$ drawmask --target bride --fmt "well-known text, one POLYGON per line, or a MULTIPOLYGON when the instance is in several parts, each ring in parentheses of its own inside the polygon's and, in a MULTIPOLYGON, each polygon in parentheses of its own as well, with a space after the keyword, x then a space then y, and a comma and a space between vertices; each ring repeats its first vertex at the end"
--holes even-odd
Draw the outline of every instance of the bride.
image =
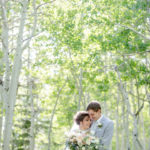
MULTIPOLYGON (((83 133, 83 135, 90 132, 90 128, 91 124, 90 116, 89 116, 88 112, 84 111, 80 111, 78 112, 77 112, 74 118, 74 124, 70 132, 71 133, 75 133, 76 134, 80 133, 82 135, 83 133)), ((68 145, 66 150, 70 150, 69 149, 68 145)))
POLYGON ((84 111, 79 111, 79 113, 78 111, 74 117, 74 122, 75 122, 71 130, 73 132, 77 130, 79 130, 79 131, 84 133, 88 131, 89 131, 91 124, 90 116, 89 116, 88 112, 84 111))

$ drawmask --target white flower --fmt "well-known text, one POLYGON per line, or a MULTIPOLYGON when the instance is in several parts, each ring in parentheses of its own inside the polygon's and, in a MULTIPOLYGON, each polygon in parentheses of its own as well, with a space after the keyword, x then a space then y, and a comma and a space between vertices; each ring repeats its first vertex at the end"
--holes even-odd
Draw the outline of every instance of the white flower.
POLYGON ((94 135, 95 133, 95 131, 93 130, 91 130, 91 135, 94 135))
POLYGON ((78 144, 81 145, 82 145, 82 139, 83 141, 82 136, 78 136, 77 139, 78 144))
POLYGON ((98 125, 99 128, 102 128, 103 126, 103 124, 99 122, 98 125))
POLYGON ((98 146, 94 147, 97 149, 98 149, 98 146))
POLYGON ((95 148, 95 150, 99 150, 98 149, 99 142, 98 139, 89 133, 89 132, 85 134, 82 134, 78 132, 74 133, 72 133, 69 135, 68 144, 69 142, 69 147, 76 145, 76 150, 87 150, 86 146, 87 147, 89 148, 87 149, 91 149, 95 148), (96 147, 97 145, 97 149, 96 147))
POLYGON ((82 147, 82 150, 86 150, 85 147, 82 147))
POLYGON ((91 144, 91 142, 89 138, 86 140, 86 144, 89 145, 91 144))

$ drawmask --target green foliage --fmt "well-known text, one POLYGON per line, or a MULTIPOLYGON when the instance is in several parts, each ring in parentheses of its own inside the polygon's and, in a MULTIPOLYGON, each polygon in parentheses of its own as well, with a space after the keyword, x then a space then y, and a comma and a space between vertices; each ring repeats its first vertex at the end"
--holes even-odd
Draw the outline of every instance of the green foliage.
MULTIPOLYGON (((30 60, 28 60, 28 51, 24 51, 22 69, 18 89, 18 97, 16 103, 12 146, 14 150, 19 150, 28 149, 30 144, 29 141, 30 137, 29 132, 31 125, 31 103, 29 100, 29 90, 27 78, 34 79, 33 91, 32 92, 34 101, 35 121, 35 139, 37 149, 47 149, 48 143, 48 134, 50 123, 50 119, 53 112, 56 100, 58 100, 52 124, 51 141, 51 149, 56 150, 63 149, 65 141, 64 133, 70 129, 73 123, 73 116, 78 110, 80 101, 80 109, 84 111, 89 101, 96 99, 104 106, 107 104, 106 111, 108 106, 108 114, 112 117, 115 123, 116 109, 116 100, 118 96, 118 84, 121 80, 129 95, 129 100, 131 104, 131 110, 137 111, 137 106, 143 102, 137 98, 146 98, 145 89, 149 92, 150 86, 149 52, 150 44, 149 40, 145 40, 142 35, 149 37, 149 28, 147 20, 149 14, 147 11, 147 0, 91 0, 66 0, 68 1, 58 0, 51 2, 48 0, 38 0, 36 4, 38 9, 38 22, 36 32, 40 32, 30 44, 30 60), (131 87, 131 83, 133 83, 133 95, 130 95, 131 87), (117 70, 120 75, 121 79, 118 78, 117 70)), ((120 140, 122 135, 121 131, 123 126, 122 119, 122 113, 126 116, 127 110, 120 91, 120 96, 118 109, 120 117, 119 132, 120 140), (121 113, 123 105, 126 111, 121 113)), ((31 31, 29 30, 33 23, 33 16, 32 3, 30 3, 28 10, 28 21, 24 31, 24 41, 31 31)), ((147 98, 144 102, 145 105, 143 113, 144 117, 144 124, 146 131, 149 125, 145 120, 149 120, 147 98)), ((8 12, 10 16, 20 11, 20 4, 16 4, 9 2, 10 11, 8 12)), ((12 64, 14 58, 14 48, 10 45, 11 51, 9 56, 12 64)), ((131 133, 133 128, 131 117, 130 115, 129 127, 131 133)), ((0 67, 0 75, 4 76, 5 67, 0 67)), ((113 139, 112 149, 115 150, 117 142, 113 139)), ((4 55, 0 50, 0 62, 4 55)), ((148 138, 148 132, 146 132, 146 138, 148 138)))
POLYGON ((29 122, 31 121, 28 120, 22 120, 21 122, 23 123, 20 125, 19 126, 21 130, 23 132, 20 132, 20 130, 16 130, 19 132, 17 134, 15 130, 14 129, 13 136, 13 147, 15 147, 18 149, 16 150, 21 150, 21 149, 23 150, 27 148, 27 144, 28 146, 30 142, 29 143, 30 133, 29 135, 30 127, 29 123, 30 124, 29 122))

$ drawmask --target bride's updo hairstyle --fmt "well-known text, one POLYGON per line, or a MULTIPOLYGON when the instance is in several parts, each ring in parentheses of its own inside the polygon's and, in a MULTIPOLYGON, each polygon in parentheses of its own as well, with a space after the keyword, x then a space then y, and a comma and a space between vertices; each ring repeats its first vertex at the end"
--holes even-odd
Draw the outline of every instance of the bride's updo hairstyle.
POLYGON ((89 112, 84 111, 80 111, 78 112, 77 112, 74 118, 74 120, 76 123, 76 124, 80 125, 80 122, 82 122, 86 116, 90 118, 89 114, 87 113, 89 112))

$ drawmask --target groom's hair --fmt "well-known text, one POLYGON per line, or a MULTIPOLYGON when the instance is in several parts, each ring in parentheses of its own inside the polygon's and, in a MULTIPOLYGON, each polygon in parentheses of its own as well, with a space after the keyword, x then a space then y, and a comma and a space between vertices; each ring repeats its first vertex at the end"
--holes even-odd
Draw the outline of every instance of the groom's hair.
POLYGON ((89 114, 87 113, 89 112, 84 111, 81 111, 77 112, 74 118, 75 121, 79 126, 81 121, 82 122, 86 116, 90 118, 89 114))
POLYGON ((89 111, 87 110, 92 110, 96 112, 99 110, 101 110, 101 107, 99 102, 97 101, 93 101, 89 103, 86 110, 89 111))

